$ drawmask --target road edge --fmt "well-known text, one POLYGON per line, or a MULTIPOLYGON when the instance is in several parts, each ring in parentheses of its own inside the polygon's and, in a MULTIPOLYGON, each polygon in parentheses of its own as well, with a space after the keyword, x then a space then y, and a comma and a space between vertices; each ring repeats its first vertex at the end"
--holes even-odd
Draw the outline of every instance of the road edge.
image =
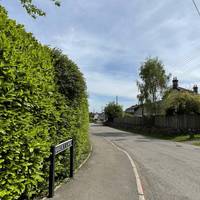
MULTIPOLYGON (((93 151, 93 146, 91 143, 90 147, 90 151, 88 155, 85 160, 81 163, 77 169, 75 169, 75 174, 85 165, 91 156, 91 155, 93 151)), ((55 187, 54 191, 56 192, 63 184, 71 180, 71 178, 67 178, 63 180, 59 185, 55 187)), ((40 200, 45 200, 50 199, 52 198, 45 197, 40 200)))
POLYGON ((139 198, 139 200, 145 200, 144 192, 143 189, 141 180, 136 166, 135 163, 127 151, 123 149, 114 143, 104 137, 104 139, 108 142, 113 146, 119 150, 120 151, 124 153, 128 158, 132 166, 133 170, 136 180, 137 189, 139 198))

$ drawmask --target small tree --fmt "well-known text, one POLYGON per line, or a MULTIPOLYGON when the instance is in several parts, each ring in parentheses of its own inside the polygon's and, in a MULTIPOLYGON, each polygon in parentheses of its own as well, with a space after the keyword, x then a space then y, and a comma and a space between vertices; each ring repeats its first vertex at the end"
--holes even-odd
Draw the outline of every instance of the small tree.
POLYGON ((105 114, 109 122, 113 122, 114 118, 122 117, 123 115, 123 110, 121 105, 116 104, 113 102, 112 102, 108 104, 104 109, 105 114))
POLYGON ((156 58, 148 58, 142 65, 140 68, 140 72, 139 75, 141 79, 141 81, 137 81, 137 85, 140 93, 141 94, 137 96, 141 104, 145 103, 153 115, 156 113, 156 102, 161 99, 167 87, 168 82, 171 74, 167 75, 164 69, 164 66, 161 61, 156 58))

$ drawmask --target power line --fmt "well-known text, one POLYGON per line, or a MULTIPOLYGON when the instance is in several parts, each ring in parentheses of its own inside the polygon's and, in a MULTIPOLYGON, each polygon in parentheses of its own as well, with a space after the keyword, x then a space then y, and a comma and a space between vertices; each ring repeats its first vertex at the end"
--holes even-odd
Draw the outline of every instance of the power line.
POLYGON ((196 0, 192 0, 193 3, 196 9, 199 16, 200 16, 200 11, 195 1, 196 0))

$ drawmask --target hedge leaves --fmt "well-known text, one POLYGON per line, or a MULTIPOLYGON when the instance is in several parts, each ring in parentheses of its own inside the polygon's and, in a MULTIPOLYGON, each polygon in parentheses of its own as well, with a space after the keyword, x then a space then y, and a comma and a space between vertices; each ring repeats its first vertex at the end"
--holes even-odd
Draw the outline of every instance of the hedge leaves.
MULTIPOLYGON (((71 138, 75 139, 76 149, 76 164, 78 165, 83 155, 89 150, 88 129, 88 108, 85 82, 83 76, 76 65, 58 50, 54 50, 42 45, 29 33, 25 32, 24 27, 18 24, 13 20, 8 19, 7 14, 4 8, 0 7, 0 110, 0 169, 7 169, 0 173, 0 199, 4 200, 23 199, 32 199, 47 188, 50 146, 61 142, 71 138)), ((67 175, 64 171, 65 160, 62 154, 56 160, 56 175, 57 179, 61 179, 67 175)))

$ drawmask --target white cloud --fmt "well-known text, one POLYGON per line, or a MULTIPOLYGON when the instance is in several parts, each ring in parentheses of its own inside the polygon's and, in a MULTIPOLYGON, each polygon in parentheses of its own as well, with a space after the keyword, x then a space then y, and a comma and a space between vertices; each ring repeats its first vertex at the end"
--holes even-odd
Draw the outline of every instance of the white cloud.
POLYGON ((137 70, 146 57, 151 56, 157 56, 162 60, 166 67, 167 72, 178 77, 181 85, 191 89, 193 84, 200 84, 200 37, 200 19, 191 1, 157 0, 136 0, 132 1, 126 0, 100 0, 102 1, 94 0, 71 0, 63 1, 61 8, 57 9, 50 3, 43 3, 39 4, 47 10, 47 17, 36 20, 32 20, 21 10, 14 4, 3 0, 2 2, 7 5, 12 17, 25 24, 29 31, 33 32, 41 41, 60 48, 79 65, 81 70, 85 75, 87 81, 89 93, 91 94, 90 101, 91 107, 97 107, 99 110, 106 102, 111 100, 117 95, 123 99, 122 103, 127 106, 130 102, 137 103, 136 96, 138 93, 135 80, 138 76, 137 70))
POLYGON ((88 71, 89 72, 85 72, 85 75, 87 82, 89 93, 95 94, 98 95, 114 97, 117 96, 129 99, 134 101, 135 100, 136 100, 137 93, 137 89, 135 80, 127 79, 125 78, 127 77, 115 76, 108 74, 108 75, 96 72, 88 71))

